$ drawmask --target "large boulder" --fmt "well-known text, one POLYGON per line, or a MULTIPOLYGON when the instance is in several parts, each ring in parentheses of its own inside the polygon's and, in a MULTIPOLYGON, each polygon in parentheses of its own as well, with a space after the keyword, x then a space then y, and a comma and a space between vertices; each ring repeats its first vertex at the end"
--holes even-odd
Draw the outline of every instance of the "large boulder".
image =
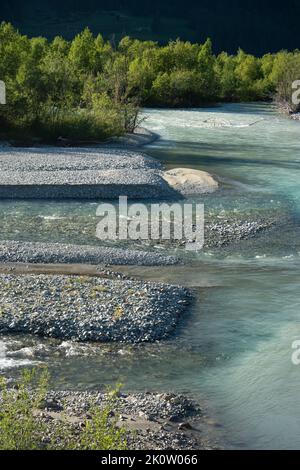
POLYGON ((183 195, 187 196, 192 195, 207 193, 212 193, 218 189, 218 183, 208 172, 193 169, 185 168, 176 168, 171 170, 163 172, 163 177, 172 188, 183 195))

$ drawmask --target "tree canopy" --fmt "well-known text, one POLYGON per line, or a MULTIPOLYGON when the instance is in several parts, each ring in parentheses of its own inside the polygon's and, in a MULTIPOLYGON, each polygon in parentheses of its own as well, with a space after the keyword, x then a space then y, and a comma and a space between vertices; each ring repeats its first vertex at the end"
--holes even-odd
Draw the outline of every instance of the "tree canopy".
POLYGON ((89 138, 102 139, 111 135, 133 130, 137 122, 139 106, 157 106, 180 107, 197 106, 220 101, 254 101, 271 99, 276 90, 280 99, 288 101, 292 95, 291 80, 300 79, 300 54, 298 50, 292 52, 282 51, 257 57, 247 53, 241 49, 234 55, 225 52, 215 55, 210 38, 201 44, 176 39, 163 46, 153 41, 142 41, 125 36, 117 45, 114 41, 104 40, 101 35, 94 35, 87 27, 70 42, 59 36, 50 41, 41 37, 30 38, 21 34, 10 23, 2 23, 0 27, 0 79, 6 83, 7 106, 0 107, 2 129, 14 127, 26 128, 29 133, 46 134, 52 139, 60 135, 85 135, 89 138))

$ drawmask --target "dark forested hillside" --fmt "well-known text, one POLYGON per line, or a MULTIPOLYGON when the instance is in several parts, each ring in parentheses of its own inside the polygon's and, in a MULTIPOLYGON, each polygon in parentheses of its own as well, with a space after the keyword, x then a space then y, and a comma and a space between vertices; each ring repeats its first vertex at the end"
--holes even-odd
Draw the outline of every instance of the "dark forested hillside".
POLYGON ((11 21, 24 33, 34 36, 41 35, 51 38, 59 34, 69 39, 88 25, 94 33, 101 32, 106 38, 113 37, 117 40, 126 35, 142 39, 151 39, 163 42, 180 37, 181 39, 201 42, 207 37, 211 37, 216 51, 225 50, 235 52, 239 46, 250 53, 259 54, 278 51, 283 48, 292 49, 299 47, 298 35, 300 12, 300 3, 296 0, 287 0, 278 3, 271 0, 184 0, 97 0, 1 0, 0 20, 11 21))

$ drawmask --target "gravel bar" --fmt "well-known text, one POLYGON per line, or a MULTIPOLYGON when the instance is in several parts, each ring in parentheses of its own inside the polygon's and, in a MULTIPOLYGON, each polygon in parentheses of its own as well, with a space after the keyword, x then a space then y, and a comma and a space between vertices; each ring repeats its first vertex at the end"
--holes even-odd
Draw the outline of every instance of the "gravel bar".
MULTIPOLYGON (((171 393, 120 393, 112 413, 117 420, 117 424, 127 430, 127 444, 129 449, 154 449, 158 450, 169 449, 185 450, 194 449, 209 449, 216 448, 211 441, 207 433, 202 426, 203 419, 201 409, 197 403, 184 395, 171 393)), ((74 425, 74 435, 78 434, 89 412, 90 403, 102 409, 107 402, 107 394, 100 392, 49 391, 40 419, 46 423, 47 431, 46 441, 51 435, 53 428, 62 415, 74 425)))
POLYGON ((30 242, 8 241, 0 241, 0 263, 12 262, 33 263, 52 263, 69 264, 80 263, 98 265, 96 264, 115 265, 141 265, 146 266, 173 265, 179 262, 178 258, 171 256, 165 256, 159 253, 113 247, 95 246, 52 243, 30 242))
MULTIPOLYGON (((44 428, 39 436, 41 448, 55 440, 56 449, 65 449, 65 441, 57 439, 57 435, 63 435, 65 425, 76 442, 86 425, 87 420, 91 420, 91 409, 99 408, 101 410, 108 405, 111 409, 110 418, 117 426, 124 428, 128 450, 139 450, 143 449, 160 450, 204 450, 221 449, 215 439, 211 439, 211 426, 207 422, 207 418, 197 402, 182 394, 149 392, 135 393, 119 393, 116 399, 112 401, 104 391, 56 391, 50 390, 43 403, 35 414, 36 423, 43 423, 44 428)), ((15 388, 10 388, 12 399, 15 394, 15 388)))
POLYGON ((163 178, 161 174, 161 164, 154 159, 142 153, 115 149, 67 148, 58 148, 44 147, 39 149, 33 149, 4 148, 0 149, 0 198, 70 199, 113 199, 123 195, 131 199, 140 198, 151 198, 172 197, 175 193, 163 178))
POLYGON ((0 333, 27 333, 50 337, 80 341, 97 341, 106 342, 111 341, 135 343, 142 342, 151 342, 165 338, 172 332, 190 300, 190 295, 187 289, 177 286, 140 281, 103 279, 98 277, 50 275, 2 275, 0 277, 0 333))
POLYGON ((78 148, 43 147, 39 148, 0 148, 0 165, 1 171, 15 171, 17 168, 19 172, 36 171, 46 171, 69 170, 74 171, 97 170, 120 169, 161 169, 161 165, 159 161, 154 159, 143 153, 116 149, 78 148))

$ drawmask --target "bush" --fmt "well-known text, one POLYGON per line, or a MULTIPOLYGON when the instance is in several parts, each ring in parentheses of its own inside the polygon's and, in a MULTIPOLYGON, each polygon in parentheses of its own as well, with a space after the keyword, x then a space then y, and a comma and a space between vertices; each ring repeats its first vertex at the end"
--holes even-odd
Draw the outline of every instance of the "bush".
POLYGON ((38 121, 31 125, 31 134, 39 136, 45 141, 51 142, 56 140, 60 137, 73 140, 97 140, 102 141, 114 135, 118 135, 122 134, 122 130, 119 116, 112 112, 97 111, 80 109, 71 111, 61 111, 54 116, 46 112, 44 116, 38 121))
POLYGON ((92 405, 90 411, 90 419, 86 419, 84 425, 83 430, 79 437, 79 442, 73 447, 83 450, 126 450, 127 446, 126 433, 124 428, 118 428, 116 425, 115 413, 111 411, 116 409, 117 401, 117 390, 108 391, 109 398, 105 406, 101 409, 95 405, 92 405))
POLYGON ((35 411, 39 409, 45 398, 47 389, 48 379, 48 374, 45 369, 39 374, 35 391, 31 394, 30 387, 37 378, 35 370, 25 370, 22 375, 22 379, 14 389, 8 389, 5 379, 1 378, 0 384, 1 396, 0 423, 0 450, 38 450, 41 446, 40 439, 45 430, 44 424, 36 420, 35 411))
POLYGON ((36 450, 47 449, 60 450, 64 449, 73 450, 126 450, 127 446, 126 433, 125 429, 117 426, 117 419, 113 410, 118 408, 117 395, 118 389, 108 391, 106 404, 101 408, 95 404, 90 403, 89 416, 84 421, 79 431, 63 412, 59 419, 52 420, 47 424, 41 419, 40 415, 46 400, 49 381, 49 374, 46 368, 36 369, 23 371, 21 379, 14 388, 9 388, 4 378, 0 379, 0 450, 36 450))

